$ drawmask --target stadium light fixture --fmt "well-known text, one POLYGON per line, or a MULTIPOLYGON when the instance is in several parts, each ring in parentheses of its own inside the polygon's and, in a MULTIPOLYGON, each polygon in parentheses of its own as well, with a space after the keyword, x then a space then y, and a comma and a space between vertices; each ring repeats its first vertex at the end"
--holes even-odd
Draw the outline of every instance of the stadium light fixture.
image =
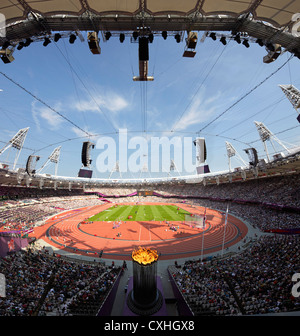
POLYGON ((239 45, 241 42, 240 36, 238 33, 234 38, 234 39, 239 45))
POLYGON ((75 34, 71 34, 69 38, 69 43, 72 44, 74 43, 76 39, 76 35, 75 34))
POLYGON ((245 39, 242 44, 247 48, 251 47, 250 46, 249 43, 247 39, 245 39))
POLYGON ((45 37, 43 45, 45 47, 52 42, 51 41, 48 37, 47 37, 45 37))
POLYGON ((17 47, 17 50, 21 50, 24 46, 24 42, 21 41, 21 43, 20 41, 17 47))
POLYGON ((163 31, 162 33, 162 37, 164 38, 165 41, 167 38, 167 31, 163 31))
POLYGON ((180 39, 181 39, 179 34, 176 34, 175 37, 176 42, 179 43, 180 43, 180 39))
POLYGON ((264 44, 262 40, 261 39, 257 39, 256 42, 258 45, 262 47, 263 45, 264 47, 264 44))
POLYGON ((2 49, 6 49, 10 46, 10 42, 9 41, 5 41, 3 45, 2 44, 2 49))
POLYGON ((153 33, 150 33, 148 38, 150 43, 152 43, 154 39, 154 37, 153 33))
POLYGON ((228 44, 227 43, 225 36, 222 36, 220 40, 220 42, 224 45, 228 44))
POLYGON ((111 32, 106 32, 105 35, 105 39, 108 41, 112 35, 111 32))
POLYGON ((24 47, 28 47, 33 41, 31 38, 27 38, 24 44, 24 47))
POLYGON ((140 34, 136 31, 134 31, 132 35, 135 41, 136 41, 139 35, 140 34))
POLYGON ((213 39, 215 42, 216 38, 216 33, 212 32, 213 33, 210 33, 209 37, 213 39))
POLYGON ((58 42, 61 37, 61 34, 60 33, 56 33, 54 36, 54 42, 58 42))
POLYGON ((121 43, 123 43, 125 39, 125 34, 123 33, 121 33, 119 39, 121 43))

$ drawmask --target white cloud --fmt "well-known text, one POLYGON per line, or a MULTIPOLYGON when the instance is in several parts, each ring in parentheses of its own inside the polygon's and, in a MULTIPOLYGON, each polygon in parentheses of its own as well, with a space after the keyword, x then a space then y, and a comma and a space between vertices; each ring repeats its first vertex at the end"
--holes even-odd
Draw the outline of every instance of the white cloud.
POLYGON ((183 115, 180 120, 175 123, 172 128, 173 129, 178 131, 187 129, 189 126, 196 125, 207 120, 215 113, 216 107, 213 103, 219 98, 219 94, 214 97, 210 97, 206 102, 201 95, 195 98, 189 109, 183 115))
POLYGON ((115 92, 111 91, 100 90, 101 92, 96 95, 90 96, 86 99, 81 101, 74 104, 74 108, 79 111, 84 112, 104 112, 103 109, 105 109, 113 113, 119 112, 125 109, 129 106, 129 101, 119 94, 115 92))
POLYGON ((41 130, 40 123, 38 116, 39 115, 38 111, 36 107, 36 101, 33 101, 31 104, 32 117, 33 117, 35 124, 39 132, 41 130))
MULTIPOLYGON (((56 129, 59 128, 62 123, 63 123, 64 119, 56 113, 50 109, 44 106, 36 106, 36 102, 35 101, 31 103, 32 111, 32 115, 35 122, 36 126, 39 131, 41 130, 41 120, 44 119, 52 129, 56 129)), ((61 110, 61 105, 60 103, 56 103, 54 109, 58 111, 61 110)))

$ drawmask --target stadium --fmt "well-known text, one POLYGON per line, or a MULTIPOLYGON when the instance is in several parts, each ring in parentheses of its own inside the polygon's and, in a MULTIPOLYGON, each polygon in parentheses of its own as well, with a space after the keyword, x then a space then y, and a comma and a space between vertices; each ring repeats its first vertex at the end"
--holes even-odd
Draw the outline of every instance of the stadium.
MULTIPOLYGON (((109 317, 126 316, 174 317, 299 315, 300 244, 300 153, 299 124, 300 92, 297 88, 300 52, 299 14, 296 1, 282 1, 275 5, 270 0, 237 2, 223 1, 137 1, 115 2, 83 0, 73 1, 43 1, 15 0, 1 2, 0 9, 4 19, 0 27, 1 67, 2 127, 0 157, 0 317, 59 316, 109 317), (234 45, 232 54, 241 52, 246 61, 249 44, 264 55, 255 77, 240 84, 234 73, 224 77, 221 68, 216 76, 219 87, 212 83, 211 95, 201 101, 204 88, 209 92, 208 80, 229 45, 234 45), (202 45, 216 42, 221 47, 210 71, 199 80, 192 63, 184 66, 184 76, 170 73, 182 60, 196 63, 202 45), (184 81, 186 77, 193 79, 195 92, 184 93, 184 105, 175 124, 177 100, 167 102, 164 112, 157 112, 155 94, 168 95, 168 87, 174 82, 184 81), (122 96, 106 91, 106 96, 96 96, 94 91, 86 90, 92 99, 85 101, 78 84, 88 87, 75 67, 75 58, 70 49, 73 45, 83 67, 95 81, 101 77, 101 90, 110 85, 131 89, 122 96), (161 72, 149 75, 154 54, 149 60, 149 48, 156 45, 159 59, 163 41, 172 39, 182 54, 173 64, 163 64, 161 72), (118 49, 125 42, 138 52, 138 74, 131 73, 128 63, 115 65, 118 49), (161 158, 168 167, 157 172, 153 154, 157 134, 162 145, 168 141, 161 158), (134 113, 132 124, 127 109, 130 100, 134 107, 138 99, 141 111, 134 113), (277 81, 280 72, 290 84, 277 83, 275 91, 269 81, 277 81), (241 129, 241 124, 255 123, 255 140, 251 128, 241 129), (122 136, 130 123, 135 127, 126 133, 126 144, 122 147, 122 136), (232 85, 236 90, 225 98, 221 92, 232 85), (166 135, 177 135, 173 151, 166 135), (114 39, 113 52, 107 56, 104 51, 114 39), (151 144, 150 150, 130 152, 137 144, 144 149, 151 144), (70 85, 77 92, 74 96, 66 97, 70 85), (80 48, 76 43, 86 44, 86 52, 78 54, 80 48), (199 131, 189 131, 186 125, 198 127, 199 131), (103 55, 104 62, 96 69, 96 65, 103 55), (251 103, 246 99, 259 92, 251 103), (166 121, 162 129, 157 129, 165 117, 166 121), (193 161, 192 170, 188 170, 188 161, 193 161), (172 111, 169 121, 167 104, 172 111), (53 53, 47 58, 46 49, 53 53), (68 83, 64 78, 67 67, 68 83), (234 111, 240 103, 242 110, 234 111), (211 133, 203 132, 210 127, 211 133)), ((183 88, 178 88, 171 99, 179 95, 183 88)), ((244 63, 241 75, 248 70, 244 63)), ((162 53, 167 56, 169 45, 162 53)))

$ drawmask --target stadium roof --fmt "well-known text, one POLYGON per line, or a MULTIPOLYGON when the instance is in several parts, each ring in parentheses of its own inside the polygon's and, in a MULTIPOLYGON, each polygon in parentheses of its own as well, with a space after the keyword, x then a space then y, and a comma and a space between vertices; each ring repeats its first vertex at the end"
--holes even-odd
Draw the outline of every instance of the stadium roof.
POLYGON ((114 1, 100 0, 75 0, 71 1, 67 0, 52 0, 48 1, 26 0, 5 0, 1 2, 0 8, 9 23, 27 19, 28 15, 33 12, 41 14, 44 17, 50 17, 54 15, 62 14, 80 16, 87 10, 96 15, 103 16, 113 14, 117 14, 131 16, 135 16, 143 11, 154 18, 164 15, 169 14, 180 17, 198 13, 202 15, 223 14, 235 17, 245 14, 251 13, 254 19, 266 21, 276 26, 281 27, 288 25, 291 21, 292 15, 299 10, 299 3, 295 0, 248 0, 238 1, 216 0, 187 0, 183 1, 179 0, 149 0, 145 1, 141 0, 114 1))
MULTIPOLYGON (((204 31, 208 37, 209 32, 217 31, 231 33, 231 40, 238 35, 246 37, 253 37, 252 42, 262 40, 268 51, 274 51, 275 44, 281 46, 284 50, 279 53, 290 52, 300 58, 300 15, 299 0, 171 0, 128 0, 124 1, 82 0, 1 0, 0 5, 0 44, 3 48, 1 52, 13 50, 22 41, 31 37, 35 41, 53 36, 55 32, 65 32, 65 36, 75 33, 80 36, 81 31, 102 33, 102 41, 106 40, 105 32, 111 32, 116 35, 122 32, 131 36, 133 32, 138 32, 142 35, 151 33, 160 34, 165 31, 184 36, 183 32, 204 31)), ((267 167, 267 175, 299 172, 300 156, 293 160, 284 160, 280 162, 274 162, 267 167)), ((229 181, 228 176, 238 175, 238 179, 243 178, 240 170, 229 174, 222 172, 205 176, 194 176, 176 180, 200 183, 202 179, 216 181, 217 176, 220 183, 229 181)), ((60 176, 41 176, 48 188, 55 181, 61 183, 84 183, 84 179, 60 176)), ((16 185, 18 179, 16 173, 4 169, 0 174, 0 184, 16 185)), ((245 179, 256 177, 251 168, 242 173, 245 179)), ((33 178, 32 185, 39 185, 41 177, 33 178)), ((172 182, 172 178, 152 180, 153 183, 164 181, 172 182)), ((265 176, 265 169, 260 169, 261 176, 265 176)), ((129 182, 138 183, 144 180, 138 179, 129 182)), ((200 41, 204 41, 205 33, 200 41)), ((280 66, 273 74, 280 70, 280 66)), ((110 179, 106 183, 112 183, 110 179)), ((114 182, 122 182, 118 179, 114 182)))
POLYGON ((94 0, 49 0, 45 1, 31 0, 2 0, 0 6, 0 13, 5 16, 6 24, 6 38, 0 38, 0 46, 4 43, 6 39, 12 41, 56 31, 133 31, 141 27, 148 27, 152 32, 159 31, 188 31, 195 30, 239 31, 246 32, 251 36, 264 39, 280 45, 296 53, 300 52, 300 42, 298 37, 292 34, 292 28, 298 18, 294 15, 299 11, 299 0, 245 0, 241 1, 213 0, 137 0, 118 1, 94 0))

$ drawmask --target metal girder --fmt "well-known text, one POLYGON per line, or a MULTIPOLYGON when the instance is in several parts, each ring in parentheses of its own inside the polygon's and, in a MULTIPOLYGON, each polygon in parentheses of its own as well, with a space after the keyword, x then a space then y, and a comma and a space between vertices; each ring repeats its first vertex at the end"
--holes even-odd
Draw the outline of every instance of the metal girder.
POLYGON ((243 32, 248 33, 249 36, 261 39, 268 42, 279 44, 284 48, 293 53, 300 55, 300 38, 294 35, 287 29, 280 29, 247 16, 243 16, 239 18, 226 15, 213 15, 209 16, 197 15, 198 16, 174 15, 170 16, 166 15, 157 16, 144 15, 142 19, 139 15, 115 15, 111 14, 107 15, 99 15, 93 14, 80 16, 70 15, 56 15, 40 18, 35 16, 6 27, 6 38, 0 38, 0 47, 7 40, 16 43, 25 38, 37 36, 43 36, 52 32, 63 31, 98 31, 127 32, 130 34, 137 29, 141 27, 149 28, 153 33, 164 31, 206 31, 243 32))

